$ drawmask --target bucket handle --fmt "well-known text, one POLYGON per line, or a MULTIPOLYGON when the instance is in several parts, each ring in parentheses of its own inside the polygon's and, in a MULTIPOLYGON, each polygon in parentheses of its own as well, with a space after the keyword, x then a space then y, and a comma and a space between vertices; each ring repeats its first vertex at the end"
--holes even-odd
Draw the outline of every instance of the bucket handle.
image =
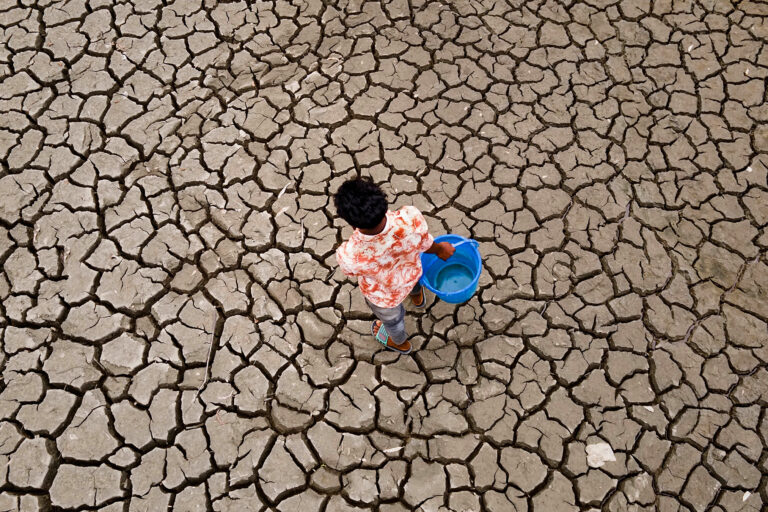
POLYGON ((466 239, 454 244, 452 244, 454 248, 456 248, 466 243, 473 243, 478 248, 479 244, 476 240, 472 239, 466 239))

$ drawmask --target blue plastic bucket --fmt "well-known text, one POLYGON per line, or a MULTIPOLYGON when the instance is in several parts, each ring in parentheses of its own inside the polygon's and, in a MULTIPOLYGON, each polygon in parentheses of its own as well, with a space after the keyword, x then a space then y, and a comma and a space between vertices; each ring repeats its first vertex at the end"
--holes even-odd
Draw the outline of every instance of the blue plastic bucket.
POLYGON ((421 258, 423 272, 420 283, 442 300, 446 302, 456 304, 468 301, 476 292, 482 268, 482 262, 477 242, 457 235, 447 234, 435 237, 435 242, 448 242, 455 245, 464 241, 468 242, 457 247, 453 256, 445 261, 432 254, 422 253, 421 258))

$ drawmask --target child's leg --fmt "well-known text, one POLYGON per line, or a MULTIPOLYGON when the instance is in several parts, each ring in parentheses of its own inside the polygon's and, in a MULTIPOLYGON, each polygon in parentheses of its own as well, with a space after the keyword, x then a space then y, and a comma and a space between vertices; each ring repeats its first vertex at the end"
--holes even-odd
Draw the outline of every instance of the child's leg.
POLYGON ((381 321, 387 332, 391 340, 398 345, 403 343, 407 338, 407 334, 405 328, 405 307, 401 304, 393 308, 384 308, 376 306, 366 299, 366 302, 376 317, 381 321))
POLYGON ((423 307, 425 298, 423 291, 422 285, 418 282, 411 291, 409 296, 413 305, 419 308, 423 307))

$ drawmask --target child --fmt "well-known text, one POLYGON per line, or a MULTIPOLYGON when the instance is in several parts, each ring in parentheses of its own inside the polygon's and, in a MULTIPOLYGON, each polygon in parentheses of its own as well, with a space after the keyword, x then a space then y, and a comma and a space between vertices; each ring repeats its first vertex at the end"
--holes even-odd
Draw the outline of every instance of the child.
POLYGON ((456 251, 449 242, 436 243, 428 231, 427 223, 418 209, 412 206, 406 206, 395 212, 388 211, 388 203, 385 193, 369 179, 355 179, 344 182, 333 197, 337 213, 355 229, 351 237, 336 250, 336 257, 342 271, 349 276, 357 276, 362 295, 378 320, 373 321, 371 328, 372 335, 389 349, 404 354, 409 354, 412 349, 405 330, 405 309, 402 303, 408 295, 416 308, 423 308, 426 304, 424 292, 419 282, 422 272, 420 253, 427 252, 446 260, 456 251))

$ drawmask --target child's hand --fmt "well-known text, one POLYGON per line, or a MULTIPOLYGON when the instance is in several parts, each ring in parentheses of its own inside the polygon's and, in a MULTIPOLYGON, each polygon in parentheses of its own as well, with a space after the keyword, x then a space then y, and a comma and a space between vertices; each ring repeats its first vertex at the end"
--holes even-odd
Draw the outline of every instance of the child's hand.
POLYGON ((450 242, 441 242, 435 244, 436 248, 435 254, 441 259, 445 261, 449 259, 453 255, 456 250, 450 242))

